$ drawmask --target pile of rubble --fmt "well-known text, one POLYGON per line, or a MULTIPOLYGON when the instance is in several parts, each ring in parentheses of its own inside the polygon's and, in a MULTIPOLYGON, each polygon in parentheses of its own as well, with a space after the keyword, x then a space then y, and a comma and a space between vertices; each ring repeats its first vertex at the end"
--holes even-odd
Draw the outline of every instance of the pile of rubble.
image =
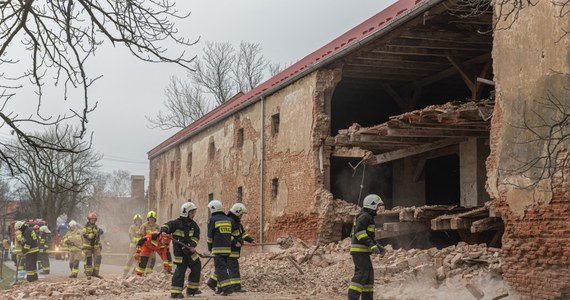
MULTIPOLYGON (((486 293, 496 299, 508 297, 509 292, 500 279, 500 269, 501 259, 499 249, 491 248, 481 245, 469 245, 460 242, 458 245, 440 249, 433 248, 424 250, 395 250, 388 246, 384 256, 372 255, 375 272, 375 287, 382 299, 429 299, 430 292, 436 300, 438 293, 450 294, 453 287, 457 299, 481 299, 486 293), (421 285, 421 294, 413 294, 419 289, 417 285, 421 285)), ((346 239, 340 242, 314 246, 309 246, 299 240, 289 240, 282 243, 291 247, 268 253, 260 253, 245 255, 240 260, 243 287, 254 293, 292 293, 309 298, 316 296, 336 299, 345 295, 350 280, 354 271, 352 259, 349 253, 350 240, 346 239)), ((29 298, 36 299, 66 299, 88 295, 123 295, 137 292, 166 291, 170 290, 170 275, 160 273, 145 277, 132 276, 127 278, 118 277, 114 279, 80 279, 62 282, 38 282, 31 292, 27 283, 17 286, 4 293, 7 299, 29 298)), ((213 265, 211 261, 203 271, 203 283, 208 279, 213 265)))

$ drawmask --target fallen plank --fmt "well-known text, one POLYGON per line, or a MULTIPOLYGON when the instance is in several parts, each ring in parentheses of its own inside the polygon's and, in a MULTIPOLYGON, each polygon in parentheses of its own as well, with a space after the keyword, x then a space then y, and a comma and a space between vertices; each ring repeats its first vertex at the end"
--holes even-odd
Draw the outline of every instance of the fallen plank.
POLYGON ((483 219, 472 222, 470 229, 471 233, 477 233, 496 229, 502 226, 503 226, 502 220, 500 218, 488 217, 483 219))
POLYGON ((427 230, 427 226, 421 223, 417 222, 393 222, 391 223, 387 223, 383 224, 383 230, 386 231, 392 232, 411 231, 409 230, 420 231, 427 230))
POLYGON ((471 226, 472 220, 467 218, 455 217, 450 220, 450 225, 451 229, 457 230, 464 229, 469 229, 471 226))
POLYGON ((287 258, 300 273, 301 274, 303 275, 304 273, 300 267, 291 256, 287 256, 287 258))

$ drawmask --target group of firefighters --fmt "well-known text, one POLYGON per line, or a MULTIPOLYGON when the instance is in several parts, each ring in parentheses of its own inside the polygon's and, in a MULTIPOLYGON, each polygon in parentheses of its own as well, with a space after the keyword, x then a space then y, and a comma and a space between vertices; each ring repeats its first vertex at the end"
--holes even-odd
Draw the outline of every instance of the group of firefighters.
POLYGON ((129 273, 134 262, 138 262, 133 272, 141 276, 152 272, 155 261, 155 253, 162 259, 163 267, 166 272, 172 273, 173 265, 177 265, 172 277, 171 291, 171 298, 184 298, 183 292, 186 288, 186 295, 193 296, 202 293, 199 289, 202 264, 200 257, 208 257, 214 261, 214 272, 206 284, 219 295, 228 295, 235 292, 247 292, 242 287, 238 260, 240 256, 241 248, 244 242, 254 243, 253 238, 246 233, 241 223, 241 218, 247 211, 245 205, 241 203, 234 204, 226 215, 221 201, 213 200, 208 203, 208 208, 211 216, 208 222, 207 235, 207 247, 212 256, 199 253, 196 249, 199 243, 201 231, 194 219, 198 207, 192 202, 185 202, 180 209, 180 216, 176 219, 167 222, 159 227, 156 222, 156 212, 150 211, 147 215, 147 222, 143 224, 141 215, 135 215, 129 231, 130 244, 129 257, 124 269, 125 276, 129 273), (173 242, 173 258, 168 248, 173 242), (186 279, 187 270, 189 271, 186 279))
MULTIPOLYGON (((14 226, 15 233, 14 242, 14 253, 16 256, 17 271, 26 270, 26 279, 30 282, 38 280, 38 263, 41 270, 41 274, 49 274, 50 270, 49 255, 48 250, 51 240, 51 232, 47 226, 42 226, 27 224, 23 221, 17 221, 14 226)), ((71 277, 77 277, 79 262, 84 255, 85 257, 85 272, 88 278, 92 276, 102 278, 99 274, 99 270, 101 262, 101 247, 100 238, 104 231, 96 226, 97 216, 95 213, 89 213, 87 224, 80 230, 74 220, 69 223, 70 229, 63 239, 63 245, 68 247, 69 255, 69 266, 71 270, 71 277)))
MULTIPOLYGON (((129 273, 134 262, 138 262, 133 272, 140 276, 151 273, 155 263, 154 252, 162 259, 164 271, 171 273, 174 264, 176 268, 173 274, 170 293, 172 298, 184 298, 183 292, 186 288, 186 295, 193 296, 202 293, 199 289, 202 264, 200 257, 210 257, 214 263, 214 272, 205 284, 219 295, 228 295, 235 292, 246 292, 242 287, 238 260, 244 242, 254 243, 253 238, 247 234, 241 223, 241 218, 247 211, 243 203, 235 203, 226 214, 222 202, 218 200, 213 200, 208 203, 210 215, 207 226, 207 247, 212 256, 199 253, 196 249, 199 243, 201 231, 194 219, 198 207, 192 202, 185 202, 180 209, 180 217, 158 226, 156 212, 148 211, 147 220, 144 224, 140 215, 135 215, 129 231, 130 245, 129 257, 124 269, 125 276, 129 273), (173 242, 173 258, 168 248, 173 242), (185 284, 187 269, 190 270, 185 284)), ((384 205, 379 195, 370 194, 364 198, 361 212, 355 218, 351 234, 352 238, 350 251, 355 267, 355 272, 348 289, 348 300, 373 299, 374 285, 374 272, 370 254, 384 254, 384 249, 375 239, 375 218, 378 208, 384 205)), ((68 247, 69 257, 70 277, 74 278, 78 276, 79 260, 85 255, 85 272, 88 278, 92 276, 100 278, 101 248, 100 238, 103 232, 96 224, 97 218, 96 213, 89 213, 87 223, 81 230, 73 220, 69 224, 70 229, 63 239, 63 244, 68 247)), ((18 258, 17 265, 20 266, 23 257, 25 261, 25 268, 28 282, 38 280, 37 269, 38 254, 42 273, 49 274, 49 262, 47 250, 50 232, 47 226, 38 227, 36 231, 21 220, 15 224, 17 246, 14 250, 18 258)))

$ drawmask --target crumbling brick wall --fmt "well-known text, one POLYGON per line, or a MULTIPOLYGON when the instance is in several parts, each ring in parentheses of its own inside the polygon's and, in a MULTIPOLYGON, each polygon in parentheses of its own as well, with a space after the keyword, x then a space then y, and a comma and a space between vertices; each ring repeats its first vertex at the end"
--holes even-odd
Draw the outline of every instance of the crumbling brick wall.
POLYGON ((494 33, 493 58, 494 79, 496 83, 496 100, 491 129, 491 153, 487 161, 487 189, 506 224, 502 242, 505 259, 502 268, 504 277, 508 283, 520 293, 523 299, 568 299, 570 286, 570 195, 568 191, 570 168, 567 161, 570 142, 567 138, 559 140, 549 130, 557 120, 562 120, 570 111, 570 63, 568 59, 570 52, 570 37, 565 33, 570 27, 570 19, 556 17, 556 8, 552 1, 541 2, 525 8, 505 19, 500 6, 495 6, 496 27, 494 33), (559 148, 548 148, 558 144, 559 148))

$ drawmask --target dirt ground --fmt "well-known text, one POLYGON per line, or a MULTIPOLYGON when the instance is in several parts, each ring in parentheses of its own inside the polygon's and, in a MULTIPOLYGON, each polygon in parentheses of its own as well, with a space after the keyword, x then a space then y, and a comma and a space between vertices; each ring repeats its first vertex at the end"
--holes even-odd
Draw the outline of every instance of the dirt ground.
MULTIPOLYGON (((503 282, 501 275, 501 258, 499 249, 489 248, 484 245, 471 245, 461 244, 442 249, 408 250, 395 250, 388 246, 385 256, 372 256, 375 272, 375 299, 387 300, 438 299, 500 299, 515 300, 520 298, 503 282)), ((203 269, 201 294, 192 298, 197 299, 321 299, 334 300, 347 299, 347 288, 354 271, 352 259, 349 253, 350 239, 339 242, 318 246, 308 246, 303 243, 296 243, 288 249, 279 249, 268 252, 249 253, 240 259, 242 284, 248 293, 225 296, 215 295, 213 291, 204 285, 213 267, 211 263, 203 269)), ((102 268, 103 279, 94 278, 89 280, 80 273, 80 278, 72 279, 62 276, 50 275, 32 283, 23 283, 0 293, 0 299, 126 299, 168 299, 172 275, 159 272, 144 277, 134 276, 122 277, 119 266, 102 268)))

